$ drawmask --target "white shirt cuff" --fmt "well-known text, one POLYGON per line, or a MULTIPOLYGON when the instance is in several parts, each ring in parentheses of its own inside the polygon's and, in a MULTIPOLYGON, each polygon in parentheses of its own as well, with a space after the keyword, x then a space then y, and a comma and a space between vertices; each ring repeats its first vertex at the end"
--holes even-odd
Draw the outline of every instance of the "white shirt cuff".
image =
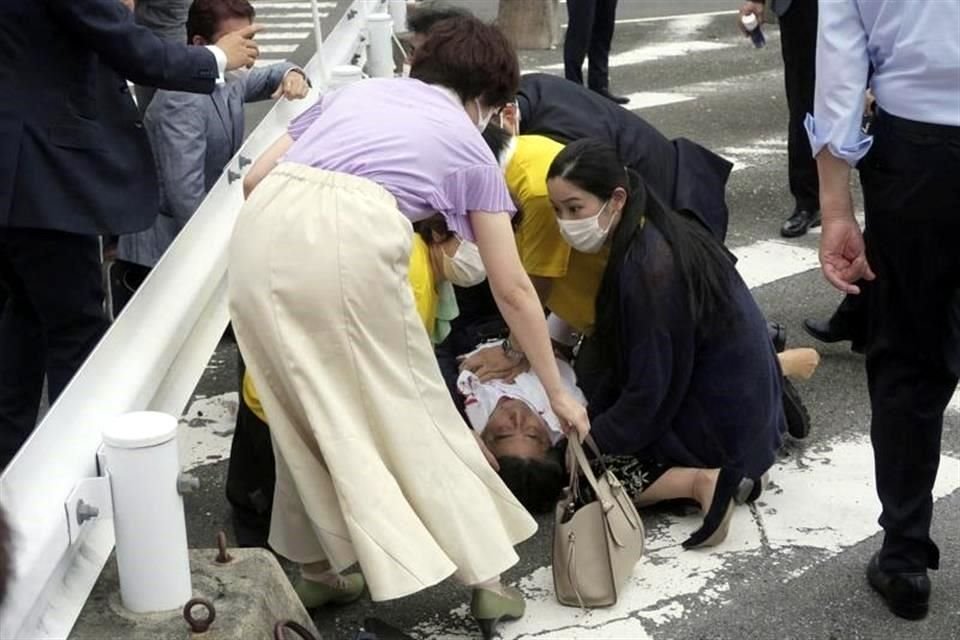
POLYGON ((832 129, 827 129, 826 134, 818 130, 817 121, 813 115, 808 113, 804 122, 804 126, 809 139, 812 153, 814 157, 826 146, 830 153, 839 159, 846 161, 851 167, 855 167, 860 160, 866 155, 872 145, 873 137, 862 133, 858 128, 854 134, 852 141, 846 142, 836 140, 837 136, 831 134, 832 129))
POLYGON ((218 84, 224 84, 224 75, 227 64, 227 58, 222 49, 214 45, 207 45, 207 49, 211 51, 215 57, 218 69, 218 76, 216 82, 218 84))

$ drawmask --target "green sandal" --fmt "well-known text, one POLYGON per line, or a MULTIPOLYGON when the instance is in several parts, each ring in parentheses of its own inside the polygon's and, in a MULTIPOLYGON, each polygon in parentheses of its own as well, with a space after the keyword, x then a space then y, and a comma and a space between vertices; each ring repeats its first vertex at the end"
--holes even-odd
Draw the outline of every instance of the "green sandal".
POLYGON ((490 640, 494 635, 496 627, 501 620, 510 620, 517 619, 523 616, 525 611, 525 604, 522 593, 517 589, 509 587, 503 587, 504 595, 487 589, 475 588, 472 593, 471 610, 472 615, 479 625, 484 640, 490 640))
POLYGON ((313 609, 329 604, 346 604, 357 600, 362 594, 365 584, 362 573, 340 575, 335 586, 331 586, 324 583, 313 581, 300 577, 294 586, 295 591, 306 609, 313 609))

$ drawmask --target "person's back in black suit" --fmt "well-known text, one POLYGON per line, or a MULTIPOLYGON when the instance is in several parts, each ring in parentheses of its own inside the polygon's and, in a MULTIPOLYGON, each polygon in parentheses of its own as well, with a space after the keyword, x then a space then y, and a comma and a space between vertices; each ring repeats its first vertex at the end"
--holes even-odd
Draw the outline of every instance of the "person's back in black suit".
POLYGON ((723 242, 727 230, 728 212, 725 200, 725 188, 732 164, 699 145, 684 138, 670 140, 639 116, 580 86, 553 75, 534 73, 522 75, 518 95, 521 133, 544 135, 564 143, 585 138, 601 139, 614 146, 625 165, 638 172, 651 190, 666 204, 677 211, 690 211, 723 242))
POLYGON ((5 0, 0 6, 0 284, 8 294, 0 319, 0 469, 4 468, 33 428, 45 374, 51 401, 57 397, 105 330, 97 235, 137 231, 150 225, 157 213, 156 186, 148 147, 138 120, 129 117, 130 100, 117 74, 143 84, 190 91, 211 92, 219 72, 216 56, 204 48, 164 42, 134 23, 131 14, 118 0, 5 0), (105 100, 99 92, 116 89, 115 100, 105 100), (111 77, 97 66, 102 62, 115 72, 111 77))

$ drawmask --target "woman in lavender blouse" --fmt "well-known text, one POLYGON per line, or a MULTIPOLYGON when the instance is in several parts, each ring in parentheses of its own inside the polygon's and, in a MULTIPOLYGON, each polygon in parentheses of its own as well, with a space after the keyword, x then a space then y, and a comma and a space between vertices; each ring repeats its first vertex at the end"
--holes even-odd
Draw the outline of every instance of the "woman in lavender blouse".
POLYGON ((495 298, 516 339, 547 390, 551 405, 567 431, 588 432, 585 408, 569 395, 558 373, 540 303, 516 253, 510 221, 514 209, 500 169, 478 132, 516 92, 520 74, 515 51, 497 29, 468 16, 439 22, 413 59, 410 78, 365 80, 328 94, 291 124, 288 131, 258 160, 244 184, 250 196, 239 215, 229 253, 229 300, 234 329, 269 421, 278 468, 270 541, 275 550, 302 565, 297 590, 307 607, 359 597, 364 578, 339 573, 358 561, 374 601, 397 598, 422 590, 452 575, 473 588, 471 611, 488 638, 499 619, 520 617, 525 610, 521 593, 500 584, 499 575, 519 560, 512 546, 534 534, 536 523, 503 484, 451 402, 406 281, 413 223, 440 211, 450 229, 479 248, 495 298))

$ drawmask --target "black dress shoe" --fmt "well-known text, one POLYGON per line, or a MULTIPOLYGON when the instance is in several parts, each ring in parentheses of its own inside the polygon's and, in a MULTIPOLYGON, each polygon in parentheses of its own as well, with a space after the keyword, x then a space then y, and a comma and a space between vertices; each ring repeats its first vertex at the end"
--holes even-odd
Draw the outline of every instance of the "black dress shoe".
POLYGON ((775 353, 782 353, 786 347, 786 329, 782 324, 775 322, 768 322, 768 334, 775 349, 775 353))
POLYGON ((852 334, 830 321, 822 321, 811 319, 804 319, 803 326, 806 332, 812 337, 821 342, 828 343, 834 343, 852 339, 852 334))
POLYGON ((789 238, 798 237, 806 234, 809 229, 820 225, 821 221, 820 211, 797 208, 782 226, 780 232, 783 237, 789 238))
POLYGON ((929 578, 926 572, 908 572, 896 573, 883 571, 879 565, 879 552, 871 558, 867 568, 867 578, 872 588, 882 596, 891 612, 900 617, 911 620, 918 620, 923 618, 928 614, 929 598, 931 587, 929 578))
POLYGON ((610 92, 608 89, 594 89, 593 91, 598 94, 617 104, 623 105, 629 103, 629 98, 612 94, 610 92))
POLYGON ((811 419, 808 412, 796 388, 788 378, 784 377, 782 381, 782 401, 787 430, 790 435, 797 439, 804 439, 809 435, 811 419))

